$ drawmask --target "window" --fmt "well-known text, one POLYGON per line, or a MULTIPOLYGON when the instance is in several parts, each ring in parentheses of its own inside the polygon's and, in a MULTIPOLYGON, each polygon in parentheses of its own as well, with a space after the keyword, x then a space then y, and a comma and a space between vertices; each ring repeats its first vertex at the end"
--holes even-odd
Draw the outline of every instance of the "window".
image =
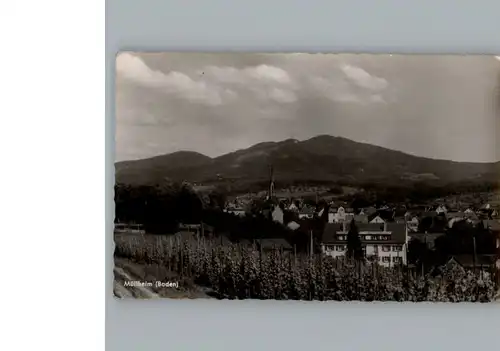
POLYGON ((391 247, 387 245, 385 245, 382 247, 382 251, 387 252, 389 252, 391 249, 391 247))
POLYGON ((397 252, 401 252, 402 250, 402 246, 398 245, 399 246, 394 246, 392 247, 392 251, 397 252))
POLYGON ((373 247, 375 251, 378 250, 378 245, 376 244, 374 244, 373 247))
POLYGON ((382 262, 389 263, 390 263, 390 257, 385 256, 383 257, 382 258, 382 262))
POLYGON ((344 250, 344 246, 342 245, 337 245, 336 247, 336 251, 340 251, 339 252, 344 250))
POLYGON ((400 263, 402 262, 402 258, 400 257, 392 257, 392 261, 395 263, 400 263))

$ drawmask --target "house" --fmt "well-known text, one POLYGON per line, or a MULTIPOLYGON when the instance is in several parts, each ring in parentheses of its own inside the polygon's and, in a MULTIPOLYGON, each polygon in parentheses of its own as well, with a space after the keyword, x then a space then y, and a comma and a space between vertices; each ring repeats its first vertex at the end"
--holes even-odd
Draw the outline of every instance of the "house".
POLYGON ((406 223, 406 221, 404 217, 398 217, 400 216, 394 218, 394 222, 399 223, 406 223))
POLYGON ((429 217, 430 218, 434 218, 439 215, 436 211, 425 211, 420 214, 420 218, 425 218, 429 217))
POLYGON ((465 211, 464 213, 465 217, 466 220, 471 223, 477 223, 479 219, 475 212, 469 212, 465 211))
POLYGON ((376 213, 377 211, 375 207, 367 207, 362 210, 364 214, 367 214, 365 215, 370 216, 376 213))
POLYGON ((335 223, 336 213, 337 215, 338 208, 334 207, 330 207, 329 209, 328 216, 328 223, 335 223))
POLYGON ((500 233, 500 221, 498 220, 483 220, 482 222, 484 227, 487 229, 491 230, 493 232, 500 233))
POLYGON ((224 211, 224 212, 235 215, 236 216, 240 217, 244 217, 246 213, 246 212, 243 208, 237 207, 235 208, 226 208, 224 211))
POLYGON ((133 224, 125 223, 115 223, 114 232, 117 233, 141 234, 145 234, 144 226, 142 224, 138 224, 132 223, 133 224))
POLYGON ((292 221, 287 224, 287 226, 288 228, 294 231, 298 229, 299 227, 300 229, 300 224, 296 223, 298 222, 292 221))
POLYGON ((459 211, 455 212, 451 212, 451 211, 445 214, 446 219, 449 220, 456 218, 460 218, 461 219, 465 218, 465 216, 464 212, 459 211))
POLYGON ((446 214, 446 218, 448 222, 448 227, 451 228, 453 227, 454 223, 464 220, 466 218, 464 213, 462 212, 449 212, 446 214))
POLYGON ((299 212, 299 219, 311 219, 314 217, 315 211, 313 208, 307 207, 303 207, 299 212))
POLYGON ((410 232, 417 232, 418 230, 419 225, 420 221, 419 221, 418 217, 415 216, 410 220, 406 222, 407 227, 410 232))
POLYGON ((446 206, 442 205, 441 205, 437 207, 435 211, 438 214, 445 214, 447 211, 446 206))
POLYGON ((196 224, 184 224, 182 223, 178 225, 178 229, 179 231, 192 233, 198 235, 198 234, 203 236, 208 235, 210 235, 214 233, 214 227, 211 226, 204 223, 196 224))
POLYGON ((337 211, 337 213, 334 219, 335 224, 336 223, 344 221, 346 217, 346 212, 344 207, 340 206, 337 211))
POLYGON ((354 215, 354 218, 353 218, 356 223, 368 223, 368 216, 363 214, 357 214, 359 215, 354 215))
POLYGON ((476 255, 476 256, 468 254, 469 255, 455 255, 451 257, 448 261, 446 265, 453 264, 457 264, 466 269, 470 269, 489 270, 495 266, 495 259, 496 259, 494 255, 476 255))
POLYGON ((275 207, 272 213, 271 212, 272 220, 274 221, 283 224, 284 222, 284 213, 280 206, 275 206, 275 207))
MULTIPOLYGON (((367 223, 365 224, 356 224, 362 244, 365 257, 373 257, 380 265, 388 267, 400 264, 406 265, 407 261, 406 256, 408 240, 408 234, 405 224, 395 223, 367 223)), ((344 223, 330 223, 325 226, 322 238, 321 246, 323 254, 336 258, 345 256, 347 247, 348 224, 344 223)))
POLYGON ((332 207, 329 211, 328 216, 328 222, 331 223, 340 223, 346 220, 346 218, 354 217, 354 214, 352 213, 347 214, 345 209, 343 209, 345 208, 341 206, 337 208, 332 207))

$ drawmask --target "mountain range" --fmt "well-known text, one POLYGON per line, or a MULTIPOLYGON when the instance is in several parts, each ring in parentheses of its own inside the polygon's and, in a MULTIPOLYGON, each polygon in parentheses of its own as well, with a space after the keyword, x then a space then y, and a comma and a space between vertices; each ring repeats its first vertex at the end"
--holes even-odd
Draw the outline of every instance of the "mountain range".
POLYGON ((269 167, 272 165, 276 182, 323 182, 327 183, 344 182, 377 182, 389 185, 404 182, 431 182, 437 184, 445 184, 457 182, 497 182, 500 163, 484 163, 460 162, 425 158, 369 144, 353 141, 345 138, 326 135, 320 135, 304 141, 289 139, 278 142, 264 142, 214 158, 196 152, 184 151, 138 160, 118 162, 115 165, 117 183, 136 185, 146 185, 160 183, 167 179, 173 181, 185 181, 204 184, 214 184, 228 182, 242 182, 249 183, 264 182, 269 179, 269 167))

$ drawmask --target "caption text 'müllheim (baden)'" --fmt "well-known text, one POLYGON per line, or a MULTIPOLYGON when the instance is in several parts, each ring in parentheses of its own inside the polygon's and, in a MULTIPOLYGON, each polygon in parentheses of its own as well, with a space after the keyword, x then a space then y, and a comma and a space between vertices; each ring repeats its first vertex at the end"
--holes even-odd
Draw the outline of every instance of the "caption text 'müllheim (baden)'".
POLYGON ((146 287, 167 288, 174 288, 178 289, 179 287, 179 283, 177 282, 163 281, 145 281, 129 280, 124 282, 124 286, 127 287, 146 287))

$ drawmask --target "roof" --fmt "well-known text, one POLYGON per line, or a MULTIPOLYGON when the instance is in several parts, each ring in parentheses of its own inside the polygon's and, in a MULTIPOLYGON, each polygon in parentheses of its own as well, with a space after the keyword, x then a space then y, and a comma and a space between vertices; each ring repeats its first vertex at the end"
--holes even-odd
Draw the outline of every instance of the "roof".
POLYGON ((370 223, 381 223, 385 222, 383 218, 380 216, 378 215, 376 216, 370 220, 370 223))
POLYGON ((455 255, 450 258, 450 261, 454 259, 454 260, 462 266, 467 268, 471 268, 475 265, 476 267, 481 266, 489 266, 494 264, 495 262, 495 256, 493 255, 476 255, 475 260, 474 259, 474 255, 455 255))
POLYGON ((313 208, 307 207, 305 207, 301 209, 299 213, 301 214, 312 215, 316 212, 315 211, 313 208))
POLYGON ((366 215, 370 215, 377 212, 376 208, 372 207, 366 207, 368 208, 364 208, 363 211, 366 215))
POLYGON ((362 232, 363 231, 383 231, 384 229, 384 224, 382 223, 356 223, 356 225, 358 229, 358 231, 362 232))
POLYGON ((447 219, 458 218, 462 218, 464 217, 464 213, 462 212, 447 212, 445 216, 446 216, 447 219))
POLYGON ((337 241, 336 235, 337 231, 341 231, 342 229, 342 224, 336 223, 327 223, 324 228, 322 235, 322 242, 326 243, 335 242, 337 241))
POLYGON ((477 215, 473 212, 467 212, 469 213, 465 213, 465 217, 469 219, 478 219, 477 215))
POLYGON ((356 223, 368 223, 368 216, 366 215, 355 215, 354 218, 353 218, 356 223))
POLYGON ((500 221, 496 220, 483 220, 483 224, 485 228, 488 228, 492 230, 493 231, 500 231, 500 221))
POLYGON ((387 223, 387 230, 391 232, 391 241, 402 242, 406 242, 406 225, 403 223, 387 223))
POLYGON ((427 212, 423 212, 420 216, 421 218, 430 217, 434 217, 438 216, 438 213, 435 211, 425 211, 427 212))

